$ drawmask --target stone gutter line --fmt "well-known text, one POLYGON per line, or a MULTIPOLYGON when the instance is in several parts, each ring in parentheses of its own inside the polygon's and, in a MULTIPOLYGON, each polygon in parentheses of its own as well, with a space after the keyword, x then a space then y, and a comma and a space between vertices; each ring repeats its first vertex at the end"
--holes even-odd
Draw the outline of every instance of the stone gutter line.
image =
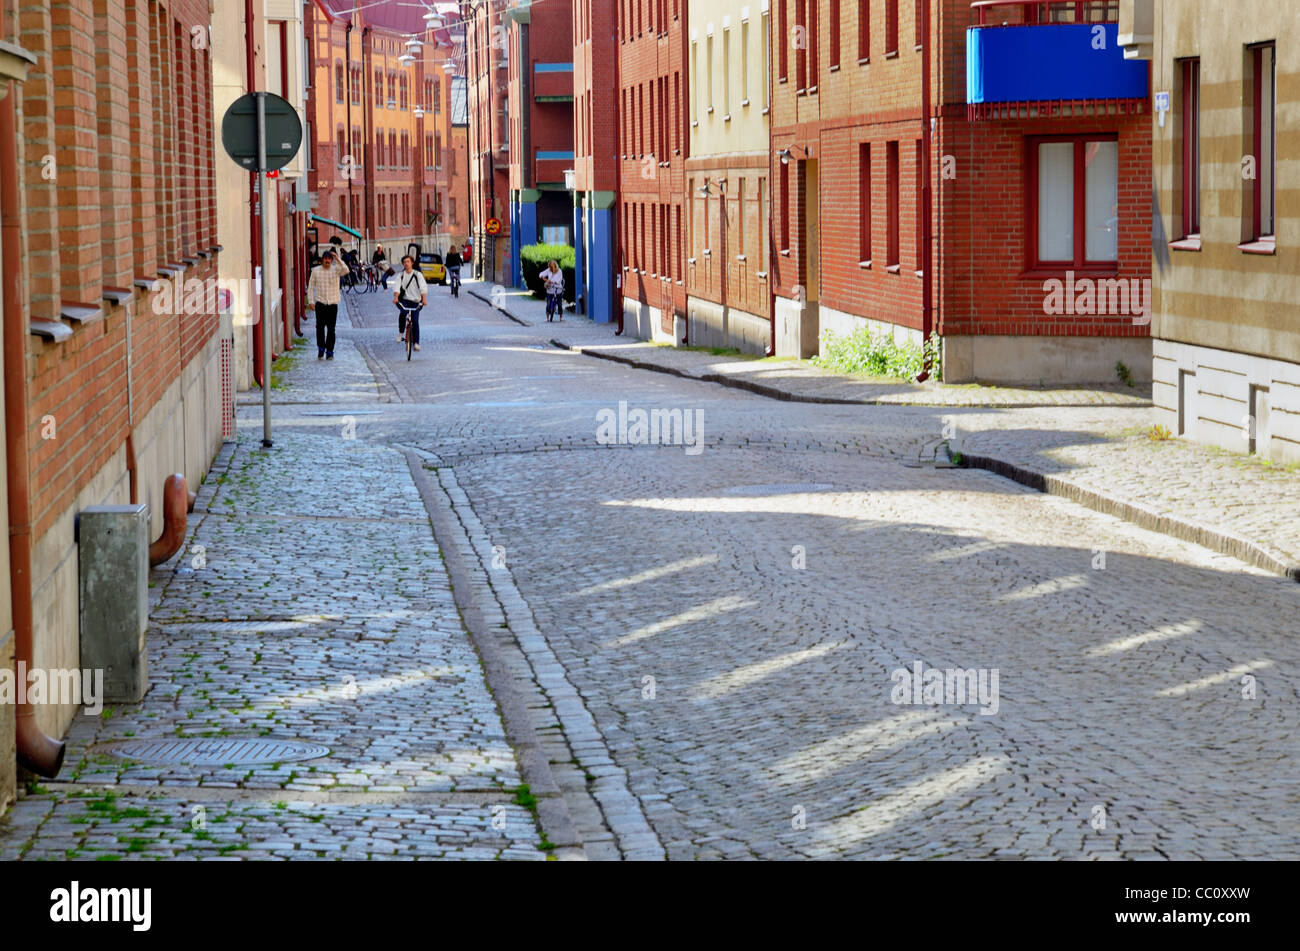
MULTIPOLYGON (((699 374, 627 356, 606 352, 588 345, 569 344, 554 338, 550 340, 552 346, 581 355, 593 357, 647 370, 749 391, 761 396, 782 401, 812 404, 904 407, 911 406, 954 410, 967 409, 1039 409, 1073 405, 1033 401, 986 403, 946 403, 921 400, 904 401, 876 398, 849 398, 806 395, 726 374, 711 372, 699 374)), ((1117 408, 1142 409, 1153 405, 1149 400, 1141 403, 1125 404, 1117 408)))
POLYGON ((505 308, 497 308, 488 297, 486 297, 471 288, 467 287, 462 282, 462 289, 466 290, 471 296, 487 304, 495 310, 497 310, 511 320, 518 324, 528 327, 534 326, 532 324, 518 317, 505 308))
POLYGON ((1115 497, 1082 486, 1058 476, 1047 474, 1013 463, 991 457, 962 453, 963 467, 983 469, 1012 480, 1042 493, 1065 498, 1101 513, 1115 516, 1144 529, 1192 543, 1296 581, 1300 583, 1300 562, 1289 560, 1284 554, 1270 550, 1267 546, 1239 535, 1172 515, 1162 514, 1140 504, 1115 497))

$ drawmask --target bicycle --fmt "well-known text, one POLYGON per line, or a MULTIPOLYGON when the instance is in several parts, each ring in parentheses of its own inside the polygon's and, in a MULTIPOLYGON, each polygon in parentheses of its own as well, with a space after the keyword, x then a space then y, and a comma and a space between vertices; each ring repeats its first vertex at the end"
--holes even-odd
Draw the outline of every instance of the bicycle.
POLYGON ((461 284, 460 271, 459 267, 449 269, 449 279, 452 297, 459 297, 459 289, 461 284))
POLYGON ((403 335, 406 348, 406 356, 408 361, 412 360, 412 355, 415 344, 414 337, 415 318, 412 316, 419 313, 419 308, 408 308, 399 303, 398 307, 400 314, 399 319, 404 326, 403 335))

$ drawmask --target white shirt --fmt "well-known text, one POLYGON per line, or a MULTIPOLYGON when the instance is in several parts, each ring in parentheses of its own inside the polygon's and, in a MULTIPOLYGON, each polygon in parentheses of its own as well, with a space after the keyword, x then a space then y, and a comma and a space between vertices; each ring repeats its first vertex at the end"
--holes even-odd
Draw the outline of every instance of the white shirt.
POLYGON ((428 283, 420 270, 414 269, 408 273, 404 270, 397 273, 399 301, 418 305, 428 290, 428 283))
POLYGON ((546 285, 546 289, 549 294, 557 294, 563 292, 564 286, 563 269, 552 272, 549 269, 543 272, 543 277, 546 285))

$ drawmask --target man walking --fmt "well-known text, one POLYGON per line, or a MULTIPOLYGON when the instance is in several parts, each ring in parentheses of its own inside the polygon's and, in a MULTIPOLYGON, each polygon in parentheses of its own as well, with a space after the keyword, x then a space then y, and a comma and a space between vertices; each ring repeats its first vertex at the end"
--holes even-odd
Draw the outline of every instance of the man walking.
POLYGON ((318 350, 318 359, 334 359, 337 312, 341 296, 340 281, 342 267, 337 265, 335 251, 327 250, 323 254, 320 266, 312 271, 307 286, 308 303, 315 309, 318 350))
POLYGON ((399 325, 398 342, 405 342, 404 330, 407 319, 411 322, 411 331, 414 351, 420 351, 419 315, 422 309, 427 303, 428 285, 423 273, 415 268, 415 258, 408 254, 401 258, 404 270, 397 277, 398 287, 394 295, 394 303, 399 307, 399 325))

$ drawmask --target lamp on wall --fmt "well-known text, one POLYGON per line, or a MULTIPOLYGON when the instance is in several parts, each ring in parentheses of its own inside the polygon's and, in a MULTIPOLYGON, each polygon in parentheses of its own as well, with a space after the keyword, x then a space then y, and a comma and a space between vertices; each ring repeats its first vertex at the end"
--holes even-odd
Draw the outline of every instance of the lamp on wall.
POLYGON ((792 150, 797 149, 803 153, 800 159, 807 159, 810 153, 805 147, 798 145, 794 145, 783 149, 777 153, 782 165, 788 165, 792 156, 792 150))

